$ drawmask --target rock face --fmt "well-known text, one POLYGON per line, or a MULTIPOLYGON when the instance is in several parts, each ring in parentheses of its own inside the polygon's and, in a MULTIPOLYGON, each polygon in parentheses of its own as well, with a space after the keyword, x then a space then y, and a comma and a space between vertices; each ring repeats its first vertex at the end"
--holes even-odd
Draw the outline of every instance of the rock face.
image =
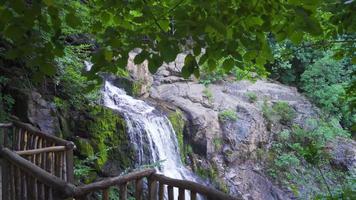
POLYGON ((133 89, 137 91, 133 92, 136 94, 134 95, 140 96, 147 97, 148 95, 149 90, 152 84, 153 79, 151 73, 149 72, 147 60, 146 59, 143 63, 136 65, 135 66, 134 61, 133 61, 135 57, 140 51, 139 49, 135 49, 129 53, 129 57, 127 66, 126 68, 130 74, 130 78, 134 80, 137 85, 132 88, 133 89))
POLYGON ((339 138, 331 144, 329 144, 331 150, 332 160, 333 164, 345 170, 349 171, 356 170, 356 142, 353 140, 347 140, 343 138, 339 138))
POLYGON ((53 135, 59 131, 60 127, 58 119, 56 116, 56 110, 54 105, 48 102, 42 98, 41 94, 35 91, 26 90, 22 90, 15 88, 10 90, 10 92, 14 98, 15 102, 14 109, 14 115, 20 118, 20 120, 26 122, 30 123, 42 131, 53 135))
POLYGON ((288 199, 292 198, 290 193, 281 189, 275 185, 263 174, 258 165, 250 159, 255 152, 257 148, 269 145, 274 133, 281 131, 284 125, 279 123, 269 124, 263 115, 262 106, 266 103, 272 105, 278 102, 285 102, 295 111, 296 115, 293 122, 303 126, 308 118, 317 116, 317 110, 307 99, 297 92, 295 88, 260 80, 253 83, 248 81, 232 82, 223 81, 222 83, 205 86, 191 79, 186 81, 178 75, 184 59, 184 55, 179 55, 175 62, 163 65, 154 76, 154 82, 151 89, 150 97, 158 101, 162 101, 178 108, 186 114, 189 126, 184 136, 186 141, 191 145, 194 153, 198 155, 197 162, 193 162, 199 167, 212 167, 217 169, 219 178, 224 180, 231 194, 242 194, 245 199, 288 199), (237 116, 237 120, 220 120, 219 115, 226 111, 232 112, 237 116), (254 94, 258 98, 252 103, 248 94, 254 94))

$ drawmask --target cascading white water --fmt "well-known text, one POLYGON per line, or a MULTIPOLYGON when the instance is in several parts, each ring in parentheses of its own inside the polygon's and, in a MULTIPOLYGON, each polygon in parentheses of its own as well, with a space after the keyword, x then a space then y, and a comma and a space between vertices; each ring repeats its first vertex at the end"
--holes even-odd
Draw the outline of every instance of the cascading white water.
POLYGON ((137 152, 137 161, 139 165, 154 163, 159 161, 163 161, 158 171, 166 176, 173 178, 197 181, 197 180, 193 173, 184 167, 181 161, 178 145, 175 133, 170 122, 165 116, 161 114, 154 108, 143 101, 135 99, 128 95, 121 89, 111 84, 111 83, 106 80, 103 92, 103 102, 105 106, 118 111, 123 115, 127 123, 129 136, 131 141, 134 145, 137 152))

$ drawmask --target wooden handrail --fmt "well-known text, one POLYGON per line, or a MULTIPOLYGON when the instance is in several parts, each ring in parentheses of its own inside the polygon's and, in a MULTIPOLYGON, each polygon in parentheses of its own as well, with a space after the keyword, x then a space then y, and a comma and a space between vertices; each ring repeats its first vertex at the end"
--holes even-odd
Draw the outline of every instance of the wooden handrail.
POLYGON ((0 155, 8 161, 10 162, 30 175, 34 177, 49 186, 55 189, 58 193, 57 195, 64 198, 73 196, 76 187, 73 185, 69 183, 64 181, 53 175, 40 168, 34 164, 18 155, 7 148, 2 148, 0 151, 0 155))
POLYGON ((86 194, 94 191, 101 190, 105 189, 111 186, 118 185, 131 181, 143 178, 151 175, 156 172, 155 171, 154 169, 144 169, 146 170, 141 170, 136 172, 132 172, 128 174, 111 178, 107 178, 101 181, 96 182, 92 183, 82 186, 76 187, 74 196, 76 197, 85 195, 86 194))
POLYGON ((152 174, 153 179, 156 180, 161 183, 169 186, 176 187, 180 189, 189 190, 203 195, 213 199, 220 200, 238 200, 238 198, 232 197, 222 192, 206 186, 191 181, 175 179, 167 177, 163 175, 154 173, 156 174, 152 174))
POLYGON ((10 123, 0 123, 0 128, 7 128, 12 126, 14 124, 10 123))
POLYGON ((64 146, 54 146, 52 147, 48 147, 36 149, 26 150, 20 151, 16 151, 14 152, 18 154, 19 155, 32 155, 37 154, 50 152, 54 152, 65 151, 66 149, 66 147, 64 146))
POLYGON ((42 132, 36 129, 32 126, 26 123, 21 122, 14 120, 12 122, 14 126, 21 128, 23 128, 29 131, 33 134, 44 138, 52 141, 59 145, 66 146, 68 149, 76 147, 75 146, 73 143, 73 142, 62 139, 48 134, 42 132))
MULTIPOLYGON (((206 186, 190 181, 170 178, 160 174, 157 174, 155 169, 146 169, 133 172, 123 175, 115 177, 106 178, 100 181, 77 187, 72 184, 73 180, 73 150, 75 147, 73 142, 64 140, 37 130, 31 125, 14 120, 12 123, 0 123, 0 128, 7 128, 13 126, 19 128, 13 140, 17 146, 13 147, 16 151, 12 151, 6 147, 0 146, 0 157, 7 161, 4 169, 9 170, 12 179, 3 178, 3 183, 7 184, 6 180, 11 180, 11 184, 7 194, 11 195, 11 199, 21 199, 23 195, 27 195, 27 188, 34 188, 35 193, 42 196, 44 199, 48 195, 56 195, 56 197, 63 198, 75 197, 77 199, 85 198, 86 194, 102 190, 102 194, 103 200, 109 200, 109 188, 113 186, 119 186, 120 190, 120 199, 127 200, 127 186, 129 182, 135 182, 135 198, 141 200, 143 196, 143 179, 147 177, 148 185, 148 198, 152 200, 163 199, 165 194, 164 189, 165 185, 169 186, 167 191, 169 199, 174 199, 174 188, 178 188, 180 200, 185 200, 185 191, 190 191, 191 199, 196 200, 197 194, 208 197, 208 199, 223 200, 234 200, 243 199, 240 197, 232 197, 222 192, 206 186), (31 145, 26 147, 27 142, 31 145), (24 194, 16 194, 21 192, 24 194), (53 170, 52 166, 56 167, 53 170)), ((4 170, 2 175, 8 176, 4 170)), ((31 199, 37 199, 36 196, 31 199)))

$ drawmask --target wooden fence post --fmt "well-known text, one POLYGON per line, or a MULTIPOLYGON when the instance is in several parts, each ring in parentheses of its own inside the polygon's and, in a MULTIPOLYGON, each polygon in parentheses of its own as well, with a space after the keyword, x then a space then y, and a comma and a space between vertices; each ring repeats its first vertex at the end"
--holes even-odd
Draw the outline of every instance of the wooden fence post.
POLYGON ((157 182, 152 175, 148 177, 148 188, 149 200, 157 200, 158 193, 157 192, 157 182))
POLYGON ((67 178, 67 182, 72 183, 74 183, 74 177, 73 156, 73 150, 75 147, 74 143, 73 142, 69 142, 66 147, 67 148, 66 155, 66 168, 67 178))

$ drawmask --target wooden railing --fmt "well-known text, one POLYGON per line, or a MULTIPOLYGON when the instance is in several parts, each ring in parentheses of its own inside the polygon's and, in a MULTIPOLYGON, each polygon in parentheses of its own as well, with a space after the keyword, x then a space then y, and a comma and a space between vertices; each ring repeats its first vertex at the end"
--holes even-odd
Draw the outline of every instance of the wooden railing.
MULTIPOLYGON (((41 168, 51 175, 56 177, 61 180, 68 183, 73 183, 73 153, 74 145, 73 143, 44 133, 39 131, 27 124, 18 121, 14 121, 10 124, 2 124, 3 131, 1 148, 6 152, 12 152, 4 155, 4 156, 9 162, 4 163, 2 167, 3 181, 5 183, 12 183, 10 184, 3 184, 3 197, 11 199, 53 199, 53 188, 48 185, 41 180, 24 170, 22 165, 15 161, 21 161, 22 164, 25 163, 23 159, 33 164, 32 167, 41 168)), ((31 165, 24 165, 31 168, 31 165)))
POLYGON ((147 169, 136 171, 123 175, 80 186, 73 185, 73 150, 75 147, 73 143, 44 133, 39 131, 27 124, 17 121, 7 124, 0 124, 0 128, 3 128, 3 132, 0 145, 0 152, 2 175, 2 200, 43 200, 76 199, 87 200, 87 196, 93 192, 101 194, 103 200, 109 200, 109 191, 111 187, 115 187, 119 188, 119 192, 120 200, 127 200, 129 195, 128 188, 128 184, 133 184, 133 188, 130 194, 137 200, 147 199, 152 200, 162 200, 166 197, 170 200, 176 199, 183 200, 187 199, 196 200, 199 195, 209 200, 225 200, 242 199, 233 197, 219 191, 194 182, 169 178, 158 173, 153 169, 147 169))

